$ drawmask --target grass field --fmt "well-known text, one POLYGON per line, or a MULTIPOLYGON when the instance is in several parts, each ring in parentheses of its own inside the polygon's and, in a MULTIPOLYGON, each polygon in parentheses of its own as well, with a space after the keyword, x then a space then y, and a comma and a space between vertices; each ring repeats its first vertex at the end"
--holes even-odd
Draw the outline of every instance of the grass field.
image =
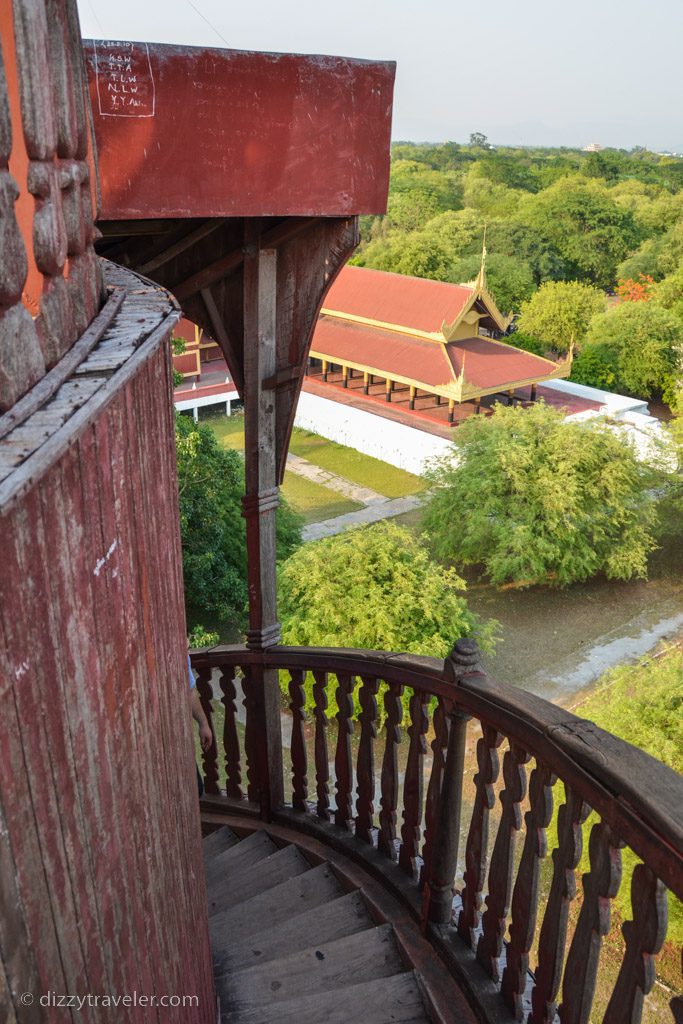
MULTIPOLYGON (((291 473, 286 473, 282 492, 292 508, 303 516, 306 524, 318 522, 357 510, 363 507, 360 503, 347 499, 334 490, 291 473)), ((243 416, 213 416, 206 418, 205 422, 211 427, 222 445, 242 452, 244 448, 243 416)))
POLYGON ((293 453, 324 469, 362 486, 370 488, 389 498, 401 497, 417 493, 424 488, 424 482, 421 478, 345 446, 333 442, 313 433, 295 428, 293 432, 290 449, 293 453))
POLYGON ((287 472, 285 476, 281 491, 291 506, 304 517, 306 524, 318 522, 338 516, 362 508, 362 504, 346 498, 333 490, 292 473, 287 472))

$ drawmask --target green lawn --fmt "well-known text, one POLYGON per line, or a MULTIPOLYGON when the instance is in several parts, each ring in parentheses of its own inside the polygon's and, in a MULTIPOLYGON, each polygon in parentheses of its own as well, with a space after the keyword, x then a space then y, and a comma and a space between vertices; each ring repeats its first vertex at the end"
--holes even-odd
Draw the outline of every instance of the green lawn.
POLYGON ((281 491, 293 509, 303 515, 306 523, 318 522, 363 508, 362 504, 346 498, 331 489, 287 471, 281 491))
POLYGON ((336 443, 310 432, 295 428, 293 432, 290 449, 293 453, 326 470, 360 485, 370 488, 387 497, 392 498, 414 494, 424 489, 424 481, 419 477, 392 466, 378 459, 362 454, 351 448, 336 443))
POLYGON ((221 443, 226 447, 242 451, 244 450, 244 418, 240 415, 227 416, 214 414, 206 417, 201 417, 200 421, 211 428, 221 443))

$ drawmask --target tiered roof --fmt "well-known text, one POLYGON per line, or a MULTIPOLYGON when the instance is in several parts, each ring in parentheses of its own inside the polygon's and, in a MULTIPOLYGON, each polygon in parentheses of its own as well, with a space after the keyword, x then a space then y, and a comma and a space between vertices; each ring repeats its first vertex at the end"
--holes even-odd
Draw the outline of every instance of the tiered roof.
POLYGON ((512 319, 501 314, 486 286, 484 266, 475 281, 466 285, 451 284, 346 265, 327 295, 313 339, 311 356, 402 382, 459 402, 569 375, 571 358, 559 363, 528 353, 504 341, 477 334, 479 324, 491 332, 504 332, 512 319))

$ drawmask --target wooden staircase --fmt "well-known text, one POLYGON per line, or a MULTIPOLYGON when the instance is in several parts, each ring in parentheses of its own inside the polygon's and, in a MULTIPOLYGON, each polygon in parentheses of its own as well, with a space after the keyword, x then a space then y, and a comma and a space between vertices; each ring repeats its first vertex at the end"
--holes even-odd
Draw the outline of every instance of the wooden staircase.
MULTIPOLYGON (((443 1020, 443 1014, 434 1015, 422 976, 409 959, 393 924, 378 922, 362 887, 349 888, 349 878, 342 878, 328 861, 313 864, 296 844, 279 845, 264 827, 243 838, 224 826, 203 841, 216 988, 220 1003, 222 1024, 389 1024, 394 1021, 415 1024, 443 1020)), ((449 1021, 470 1020, 469 1013, 455 1016, 448 1014, 449 1021)))

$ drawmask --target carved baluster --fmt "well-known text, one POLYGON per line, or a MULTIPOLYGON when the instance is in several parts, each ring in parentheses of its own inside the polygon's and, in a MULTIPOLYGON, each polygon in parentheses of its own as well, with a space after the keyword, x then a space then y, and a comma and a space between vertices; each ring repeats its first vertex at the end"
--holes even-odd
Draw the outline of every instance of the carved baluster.
POLYGON ((359 696, 361 711, 359 718, 361 727, 361 731, 357 762, 357 781, 356 822, 355 835, 371 845, 373 841, 372 830, 374 826, 374 791, 375 787, 374 770, 374 746, 377 733, 377 694, 379 683, 378 679, 367 679, 363 676, 359 696))
POLYGON ((655 957, 663 944, 667 928, 667 898, 665 888, 650 868, 641 863, 636 866, 632 875, 631 896, 633 920, 625 922, 622 927, 626 948, 621 968, 603 1020, 603 1024, 641 1024, 644 996, 652 989, 655 979, 655 957))
POLYGON ((338 708, 337 717, 338 727, 335 760, 336 790, 336 801, 337 807, 334 820, 337 825, 350 831, 353 831, 352 807, 353 770, 351 744, 351 737, 353 733, 353 677, 345 673, 337 673, 338 687, 336 693, 338 708))
POLYGON ((523 998, 529 964, 529 954, 534 938, 537 914, 540 865, 547 852, 547 842, 546 829, 551 820, 553 803, 552 788, 556 778, 548 768, 538 763, 530 777, 530 808, 525 815, 525 840, 514 888, 511 907, 510 941, 507 947, 505 968, 503 973, 501 990, 504 998, 517 1020, 523 1020, 523 998))
POLYGON ((565 802, 560 808, 558 814, 558 844, 552 854, 554 867, 551 885, 539 938, 539 960, 535 975, 535 982, 531 997, 532 1007, 528 1024, 552 1024, 556 1015, 556 998, 561 978, 566 941, 569 907, 576 894, 576 882, 575 871, 582 854, 582 825, 590 810, 572 789, 565 785, 565 802))
POLYGON ((315 757, 317 802, 316 809, 318 816, 324 820, 330 820, 329 803, 329 762, 327 738, 327 732, 329 723, 327 713, 328 702, 327 693, 328 676, 326 672, 315 671, 313 691, 314 699, 315 733, 315 757))
POLYGON ((588 1024, 594 995, 602 938, 609 931, 610 919, 610 902, 618 892, 621 876, 621 843, 613 835, 606 822, 599 822, 592 827, 589 843, 590 872, 582 877, 584 896, 583 902, 567 958, 562 985, 562 1002, 559 1011, 562 1024, 588 1024))
POLYGON ((251 666, 247 665, 243 669, 243 684, 244 698, 243 702, 246 714, 245 725, 245 750, 247 766, 247 797, 249 801, 258 803, 260 798, 258 776, 258 739, 256 725, 256 710, 254 706, 254 689, 251 666))
POLYGON ((223 695, 222 702, 225 710, 223 737, 223 742, 225 758, 226 788, 227 796, 236 799, 242 799, 243 794, 241 786, 241 761, 239 740, 237 728, 236 691, 234 677, 234 669, 227 665, 223 668, 220 680, 220 685, 223 695))
POLYGON ((381 807, 379 817, 380 828, 378 838, 378 850, 394 862, 397 858, 396 840, 397 832, 397 814, 399 783, 398 760, 398 748, 401 738, 401 725, 403 714, 402 698, 404 687, 397 683, 390 683, 384 694, 384 705, 386 713, 386 741, 382 765, 381 780, 381 807))
POLYGON ((306 673, 302 670, 291 670, 289 687, 290 701, 290 708, 292 715, 291 753, 292 765, 292 784, 293 788, 292 805, 296 810, 307 810, 308 783, 307 774, 307 755, 304 730, 305 718, 305 700, 304 683, 306 673))
POLYGON ((458 933, 472 949, 476 945, 476 934, 480 921, 483 889, 486 877, 489 815, 495 800, 493 786, 499 775, 499 758, 497 749, 501 744, 503 736, 490 726, 482 725, 483 736, 477 743, 478 771, 474 779, 476 791, 466 848, 464 880, 465 884, 462 893, 462 909, 458 918, 458 933))
POLYGON ((196 685, 200 698, 201 704, 212 732, 213 740, 208 750, 202 753, 202 758, 205 793, 210 794, 219 794, 218 777, 219 779, 217 746, 213 718, 212 706, 213 694, 211 683, 211 668, 203 667, 196 672, 196 685))
POLYGON ((478 941, 476 957, 495 982, 499 980, 499 959, 502 949, 511 895, 514 851, 516 836, 521 827, 520 803, 526 795, 526 771, 524 767, 530 755, 511 741, 509 750, 505 754, 503 762, 503 776, 505 788, 500 795, 502 810, 500 822, 492 854, 488 878, 489 884, 485 910, 482 917, 482 933, 478 941))
POLYGON ((428 727, 428 696, 416 689, 411 696, 409 705, 410 723, 408 730, 410 741, 405 774, 403 822, 401 833, 402 840, 399 852, 399 864, 408 875, 417 878, 417 860, 420 851, 421 827, 423 799, 423 764, 426 751, 426 741, 425 737, 428 727))
POLYGON ((446 763, 446 758, 450 721, 446 713, 444 697, 439 697, 437 706, 434 712, 433 722, 434 728, 434 738, 431 744, 432 754, 432 766, 425 805, 425 822, 423 852, 423 863, 420 875, 420 885, 423 886, 428 878, 431 864, 442 781, 446 763))

